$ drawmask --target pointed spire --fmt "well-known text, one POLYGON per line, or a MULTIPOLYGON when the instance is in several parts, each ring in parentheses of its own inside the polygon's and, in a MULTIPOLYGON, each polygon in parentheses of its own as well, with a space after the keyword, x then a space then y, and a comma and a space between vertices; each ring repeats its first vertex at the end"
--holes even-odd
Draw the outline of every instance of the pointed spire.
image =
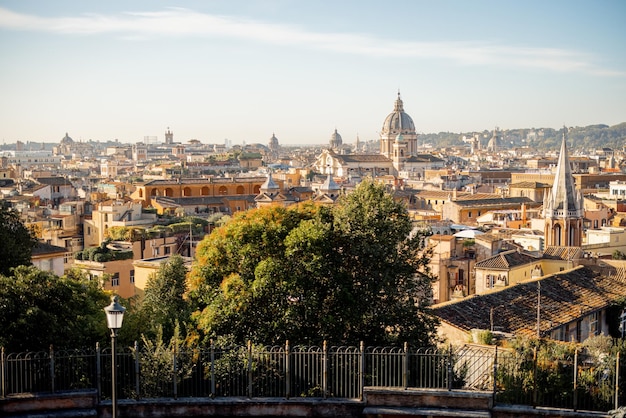
POLYGON ((269 193, 271 196, 273 193, 277 193, 280 189, 278 185, 273 181, 271 171, 270 171, 266 180, 260 187, 260 191, 264 193, 269 193))
POLYGON ((580 200, 575 185, 568 156, 566 140, 566 128, 564 128, 563 136, 553 186, 550 195, 550 208, 553 213, 547 216, 556 217, 557 211, 560 217, 578 216, 580 209, 580 200))

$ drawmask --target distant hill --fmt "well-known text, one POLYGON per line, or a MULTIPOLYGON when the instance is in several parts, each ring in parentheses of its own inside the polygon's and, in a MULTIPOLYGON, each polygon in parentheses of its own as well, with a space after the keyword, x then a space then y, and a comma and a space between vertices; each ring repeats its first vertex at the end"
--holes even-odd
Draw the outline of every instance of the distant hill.
MULTIPOLYGON (((568 146, 572 149, 588 151, 604 148, 623 149, 626 145, 626 122, 611 126, 600 124, 583 127, 570 127, 568 135, 568 146)), ((562 136, 562 129, 544 128, 507 129, 499 132, 503 139, 506 148, 528 146, 542 150, 558 149, 560 145, 562 136)), ((480 132, 454 133, 448 132, 420 134, 418 141, 427 144, 431 144, 438 148, 464 145, 462 136, 471 137, 475 134, 479 133, 482 145, 486 146, 493 133, 490 129, 480 132)))

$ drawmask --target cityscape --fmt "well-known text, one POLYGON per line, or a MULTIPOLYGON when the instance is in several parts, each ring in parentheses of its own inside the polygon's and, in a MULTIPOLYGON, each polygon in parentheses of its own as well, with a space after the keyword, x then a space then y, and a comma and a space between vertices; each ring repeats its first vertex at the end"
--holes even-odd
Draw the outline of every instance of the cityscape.
MULTIPOLYGON (((399 17, 397 30, 371 28, 371 21, 395 15, 370 1, 348 23, 328 14, 330 2, 297 6, 283 1, 187 6, 138 3, 135 10, 115 3, 86 10, 69 0, 55 9, 36 1, 0 5, 0 50, 16 59, 0 71, 0 84, 7 93, 0 101, 0 332, 0 413, 13 417, 26 412, 68 416, 301 416, 359 416, 622 416, 626 411, 626 273, 626 59, 622 23, 626 9, 620 2, 600 2, 597 7, 555 1, 541 18, 517 6, 477 1, 476 10, 450 14, 445 36, 423 21, 424 34, 399 17), (492 9, 502 36, 458 38, 456 22, 492 9), (611 12, 604 27, 585 37, 563 41, 585 15, 611 12), (505 32, 503 18, 515 12, 555 26, 541 28, 546 37, 520 33, 517 21, 505 32), (38 395, 76 390, 72 402, 92 405, 67 407, 59 398, 40 402, 38 395), (138 400, 196 399, 197 405, 153 407, 138 400), (424 77, 443 85, 445 71, 452 77, 439 96, 424 77), (56 53, 69 65, 45 64, 56 53), (559 11, 571 21, 555 21, 559 11), (471 85, 484 85, 483 95, 471 85)), ((401 1, 408 11, 442 19, 440 6, 401 1)), ((358 8, 356 3, 345 2, 336 12, 358 8)))

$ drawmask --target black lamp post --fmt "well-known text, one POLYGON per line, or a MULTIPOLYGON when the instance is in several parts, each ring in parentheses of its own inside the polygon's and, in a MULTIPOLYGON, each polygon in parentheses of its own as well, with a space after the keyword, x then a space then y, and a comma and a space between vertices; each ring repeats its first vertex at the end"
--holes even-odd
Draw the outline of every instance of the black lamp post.
POLYGON ((118 303, 118 296, 114 294, 111 298, 111 304, 104 308, 107 318, 107 323, 108 327, 111 331, 112 368, 112 394, 111 398, 112 402, 112 418, 117 418, 117 411, 116 380, 116 339, 118 330, 122 327, 124 313, 126 309, 118 303))

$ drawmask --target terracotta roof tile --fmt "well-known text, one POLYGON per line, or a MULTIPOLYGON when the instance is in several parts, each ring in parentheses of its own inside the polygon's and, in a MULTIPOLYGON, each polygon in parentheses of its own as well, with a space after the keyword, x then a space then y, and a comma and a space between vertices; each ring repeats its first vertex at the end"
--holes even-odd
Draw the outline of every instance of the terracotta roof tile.
POLYGON ((491 257, 476 263, 475 268, 498 269, 507 270, 514 267, 531 263, 536 262, 538 258, 528 254, 514 250, 503 252, 491 257))
POLYGON ((448 302, 433 306, 434 314, 444 321, 466 331, 473 329, 490 329, 490 310, 494 307, 494 328, 519 335, 536 335, 538 282, 540 283, 541 299, 540 329, 544 332, 570 322, 582 316, 604 308, 626 294, 626 280, 623 273, 616 275, 600 275, 585 266, 579 267, 535 280, 529 281, 486 294, 478 295, 455 302, 448 302))

